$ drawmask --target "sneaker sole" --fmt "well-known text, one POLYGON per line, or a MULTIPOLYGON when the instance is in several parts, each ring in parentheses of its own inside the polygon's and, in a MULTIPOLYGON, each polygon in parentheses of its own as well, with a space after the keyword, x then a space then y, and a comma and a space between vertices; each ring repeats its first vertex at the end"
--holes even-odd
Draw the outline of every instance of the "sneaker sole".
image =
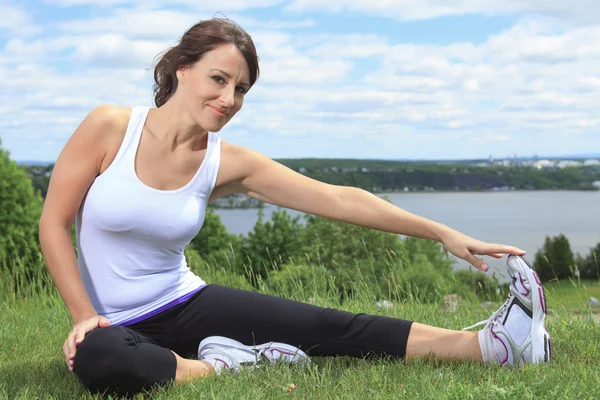
MULTIPOLYGON (((219 347, 242 349, 248 352, 255 352, 255 350, 261 351, 269 347, 272 347, 281 353, 291 357, 289 363, 302 365, 311 363, 308 355, 297 347, 283 343, 275 342, 269 342, 259 345, 244 345, 239 342, 229 338, 220 336, 211 336, 200 342, 198 354, 200 354, 202 348, 208 344, 215 344, 219 347)), ((261 353, 272 363, 277 362, 279 358, 271 351, 265 351, 261 353)))
POLYGON ((521 256, 515 256, 521 262, 528 281, 531 287, 533 304, 533 321, 530 333, 532 340, 532 363, 550 362, 552 358, 552 345, 550 336, 545 328, 545 318, 547 314, 547 306, 545 294, 540 280, 537 274, 526 260, 521 256))

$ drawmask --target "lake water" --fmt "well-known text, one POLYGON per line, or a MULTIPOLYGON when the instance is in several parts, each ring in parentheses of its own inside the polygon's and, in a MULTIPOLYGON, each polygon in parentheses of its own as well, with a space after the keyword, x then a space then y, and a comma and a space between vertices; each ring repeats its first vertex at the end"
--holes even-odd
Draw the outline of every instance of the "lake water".
MULTIPOLYGON (((483 192, 471 193, 461 192, 397 193, 386 194, 392 203, 405 210, 447 225, 465 234, 480 240, 516 246, 528 252, 527 257, 532 263, 536 251, 542 247, 546 236, 555 236, 562 233, 569 239, 573 252, 587 256, 591 248, 600 242, 600 191, 593 192, 565 191, 512 191, 508 192, 483 192)), ((245 209, 243 210, 216 210, 228 231, 237 234, 247 234, 253 227, 257 220, 257 209, 245 209)), ((498 271, 500 280, 505 273, 505 259, 497 260, 490 257, 483 257, 492 269, 498 271)), ((272 211, 278 208, 267 204, 264 210, 265 218, 269 219, 272 211)), ((469 264, 457 258, 456 269, 467 268, 469 264)), ((298 215, 298 211, 288 210, 293 215, 298 215)))

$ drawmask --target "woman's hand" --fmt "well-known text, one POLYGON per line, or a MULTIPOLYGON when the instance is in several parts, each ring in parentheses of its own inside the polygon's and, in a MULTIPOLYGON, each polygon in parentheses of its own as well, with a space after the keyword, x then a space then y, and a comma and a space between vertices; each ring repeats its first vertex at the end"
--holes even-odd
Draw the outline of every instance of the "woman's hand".
POLYGON ((73 326, 73 328, 69 334, 63 346, 63 349, 66 361, 70 371, 73 372, 73 365, 77 346, 79 346, 84 339, 87 333, 96 329, 110 326, 109 320, 101 316, 96 315, 81 320, 73 326))
POLYGON ((496 258, 502 258, 502 254, 524 255, 526 252, 516 247, 498 244, 493 244, 480 241, 465 235, 455 230, 448 230, 442 237, 441 242, 449 252, 458 257, 465 260, 478 269, 485 272, 490 268, 483 260, 474 255, 487 255, 496 258))

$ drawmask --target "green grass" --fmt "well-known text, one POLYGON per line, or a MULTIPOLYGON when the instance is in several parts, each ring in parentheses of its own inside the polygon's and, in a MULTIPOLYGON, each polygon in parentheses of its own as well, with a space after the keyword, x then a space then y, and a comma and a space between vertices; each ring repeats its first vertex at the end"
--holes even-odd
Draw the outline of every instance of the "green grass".
POLYGON ((549 304, 559 304, 572 311, 580 311, 587 308, 586 304, 591 296, 600 299, 600 281, 583 281, 570 280, 566 281, 552 281, 545 284, 544 288, 549 304))
MULTIPOLYGON (((244 372, 240 375, 197 379, 183 384, 158 388, 137 398, 176 399, 209 398, 228 399, 381 399, 412 398, 461 399, 536 399, 559 398, 596 399, 600 393, 600 326, 591 316, 590 312, 575 316, 569 309, 571 299, 577 296, 563 293, 568 285, 548 289, 553 298, 552 318, 546 323, 554 342, 555 362, 547 365, 529 366, 522 369, 508 369, 471 363, 425 361, 373 361, 343 357, 333 358, 313 358, 313 364, 309 369, 303 370, 283 365, 271 366, 261 370, 244 372), (559 303, 559 299, 568 299, 567 307, 559 303)), ((79 399, 100 398, 88 394, 73 375, 68 372, 62 356, 62 345, 70 326, 69 317, 59 297, 54 294, 18 300, 5 300, 0 306, 0 399, 79 399)), ((453 329, 459 329, 488 317, 490 312, 476 305, 469 305, 454 313, 444 312, 439 305, 410 303, 397 305, 381 314, 453 329)), ((354 312, 379 313, 370 300, 366 297, 336 306, 354 312)), ((331 304, 331 299, 319 298, 317 304, 331 304)))

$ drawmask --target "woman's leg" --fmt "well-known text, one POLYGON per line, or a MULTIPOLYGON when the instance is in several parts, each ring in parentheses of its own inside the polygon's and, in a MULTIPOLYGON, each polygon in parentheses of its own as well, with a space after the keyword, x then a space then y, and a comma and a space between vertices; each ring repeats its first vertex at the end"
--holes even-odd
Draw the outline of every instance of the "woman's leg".
POLYGON ((417 323, 413 323, 407 344, 406 359, 412 359, 418 357, 431 355, 440 360, 445 359, 452 359, 474 361, 482 361, 482 356, 478 336, 478 332, 455 331, 421 324, 417 323))
POLYGON ((74 362, 74 372, 90 392, 104 392, 120 395, 134 394, 153 385, 171 382, 181 382, 189 378, 211 375, 215 371, 209 363, 180 356, 195 355, 199 341, 208 336, 225 336, 249 345, 277 341, 300 347, 312 355, 349 355, 353 356, 388 355, 397 357, 426 355, 433 351, 438 357, 464 357, 475 360, 478 349, 477 335, 469 332, 456 332, 391 318, 362 314, 355 314, 275 297, 211 285, 190 300, 150 319, 129 327, 114 326, 97 329, 89 333, 78 349, 74 362), (165 334, 167 324, 173 336, 165 334))
POLYGON ((177 383, 180 383, 191 378, 207 376, 212 375, 215 373, 213 366, 207 362, 194 359, 190 359, 184 358, 173 352, 175 356, 176 360, 176 368, 174 381, 177 383))
POLYGON ((178 336, 189 339, 217 335, 229 337, 248 345, 274 341, 295 345, 311 355, 329 355, 415 357, 432 355, 439 359, 450 359, 480 361, 513 366, 550 362, 552 358, 552 342, 544 323, 547 310, 542 285, 534 270, 523 257, 509 256, 507 260, 508 270, 512 280, 506 302, 486 320, 472 326, 485 325, 479 332, 454 331, 413 323, 405 320, 364 314, 355 314, 328 308, 322 308, 276 297, 211 285, 189 304, 195 311, 182 320, 184 329, 179 328, 178 336))
MULTIPOLYGON (((358 357, 369 356, 389 356, 399 358, 406 357, 410 359, 422 356, 433 356, 438 359, 451 359, 475 361, 482 361, 482 357, 477 332, 453 331, 394 318, 362 314, 355 314, 329 308, 324 308, 276 297, 214 285, 210 285, 175 312, 177 316, 172 318, 171 332, 179 339, 171 345, 177 353, 195 356, 199 341, 210 336, 224 336, 238 341, 246 345, 257 345, 273 341, 286 343, 298 347, 313 356, 325 356, 346 355, 358 357)), ((199 361, 177 357, 177 381, 190 377, 203 376, 213 372, 211 366, 206 373, 206 366, 199 361), (186 373, 179 378, 180 370, 186 373)))
POLYGON ((286 343, 300 348, 311 356, 326 356, 345 355, 357 357, 374 356, 409 357, 426 356, 432 353, 439 359, 449 358, 481 361, 477 333, 456 331, 432 327, 400 319, 364 314, 357 314, 329 308, 324 308, 282 298, 210 284, 186 304, 186 310, 173 320, 172 334, 180 340, 174 345, 179 348, 178 353, 195 353, 199 341, 209 336, 224 336, 238 341, 246 345, 260 344, 273 341, 286 343))
POLYGON ((104 392, 120 395, 134 394, 153 385, 174 381, 177 364, 177 356, 167 348, 158 345, 155 339, 146 336, 135 330, 126 327, 116 326, 105 327, 89 332, 77 350, 74 362, 74 372, 87 389, 93 392, 104 392))
POLYGON ((75 362, 76 373, 89 386, 101 386, 118 371, 128 377, 123 387, 136 382, 137 387, 172 380, 180 381, 188 377, 203 376, 214 372, 208 364, 180 357, 195 356, 199 342, 208 336, 224 336, 251 345, 275 341, 297 346, 311 355, 387 356, 412 358, 432 355, 439 359, 451 359, 492 362, 501 364, 518 365, 550 361, 552 356, 551 340, 544 326, 546 306, 542 287, 536 275, 523 259, 509 258, 509 272, 513 279, 507 301, 487 320, 485 328, 478 332, 452 331, 394 318, 346 312, 329 308, 324 308, 276 297, 214 285, 209 285, 189 300, 131 328, 110 327, 94 331, 88 335, 78 350, 75 362), (138 328, 143 332, 152 332, 152 337, 169 337, 161 341, 173 352, 155 344, 154 340, 137 334, 138 328))

